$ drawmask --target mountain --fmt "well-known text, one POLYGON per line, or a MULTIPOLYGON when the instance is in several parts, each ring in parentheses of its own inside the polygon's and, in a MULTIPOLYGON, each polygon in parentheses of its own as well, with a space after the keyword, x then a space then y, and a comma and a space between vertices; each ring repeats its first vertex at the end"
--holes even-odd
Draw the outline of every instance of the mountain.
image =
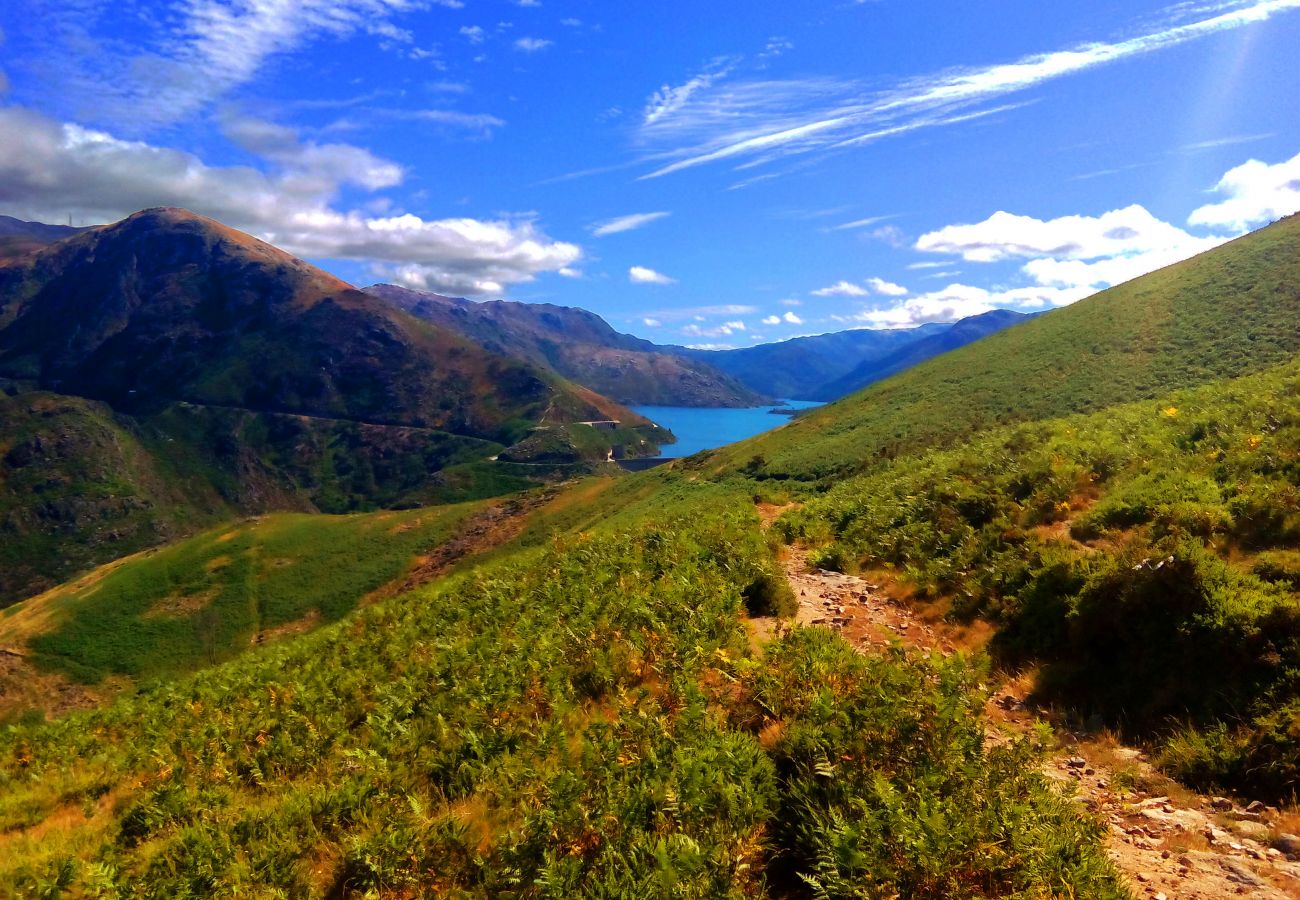
POLYGON ((7 216, 0 216, 0 265, 13 261, 25 259, 49 244, 89 230, 89 227, 76 227, 25 221, 7 216))
POLYGON ((209 220, 180 210, 145 210, 117 224, 53 245, 26 266, 0 271, 0 376, 34 382, 44 389, 102 400, 122 411, 142 411, 177 402, 429 428, 513 444, 532 423, 637 417, 608 401, 528 365, 487 352, 450 331, 424 323, 275 248, 209 220))
MULTIPOLYGON (((0 717, 0 821, 7 822, 0 880, 20 896, 46 893, 507 895, 535 885, 556 896, 1071 896, 1115 900, 1134 895, 1116 865, 1149 886, 1163 849, 1105 826, 1147 791, 1193 816, 1210 801, 1169 789, 1149 766, 1213 793, 1291 804, 1300 770, 1300 359, 1300 218, 944 354, 746 443, 632 476, 589 478, 528 499, 513 513, 476 506, 349 517, 283 516, 226 525, 97 571, 0 616, 0 702, 0 717), (1041 724, 1052 719, 1087 724, 1055 739, 1041 724), (781 626, 797 607, 821 624, 781 626)), ((1249 812, 1254 855, 1223 838, 1189 852, 1207 895, 1288 883, 1281 830, 1295 812, 1249 812)), ((44 416, 98 416, 99 447, 118 441, 107 405, 92 400, 59 412, 26 393, 21 412, 36 428, 44 416)), ((59 453, 52 438, 29 452, 59 453)))
MULTIPOLYGON (((616 443, 646 453, 657 439, 651 423, 612 401, 536 366, 489 352, 457 334, 416 318, 262 242, 183 210, 157 209, 53 243, 27 260, 0 268, 0 378, 6 414, 0 422, 0 510, 6 568, 0 574, 0 605, 82 567, 178 535, 230 514, 284 509, 345 511, 516 491, 569 465, 604 458, 616 443), (493 459, 541 428, 548 436, 546 466, 511 466, 493 459), (619 430, 603 433, 577 422, 619 420, 619 430)), ((514 462, 534 462, 521 450, 514 462)))
MULTIPOLYGON (((927 329, 914 340, 886 354, 865 360, 846 374, 809 392, 811 399, 834 399, 845 396, 930 359, 1022 322, 1029 318, 1024 314, 1003 310, 994 310, 987 313, 963 319, 941 329, 927 329)), ((914 329, 911 333, 919 332, 923 329, 914 329)))
POLYGON ((365 290, 417 317, 463 336, 498 354, 528 361, 626 404, 711 407, 742 407, 762 404, 764 398, 733 378, 702 362, 688 359, 633 336, 618 333, 596 314, 577 308, 506 301, 476 302, 388 285, 375 285, 365 290))
POLYGON ((731 350, 698 350, 682 347, 673 348, 676 353, 708 364, 732 376, 750 388, 768 396, 786 399, 829 399, 816 395, 820 387, 845 375, 860 363, 885 356, 922 337, 943 330, 943 325, 926 325, 919 329, 853 330, 796 338, 784 341, 731 350))
POLYGON ((785 478, 814 480, 851 471, 921 448, 951 445, 994 425, 1100 410, 1114 404, 1159 396, 1171 390, 1261 371, 1291 359, 1300 349, 1300 216, 1294 215, 1206 253, 1110 289, 928 361, 800 418, 776 433, 744 442, 721 453, 726 465, 744 465, 755 454, 763 456, 765 472, 785 478))

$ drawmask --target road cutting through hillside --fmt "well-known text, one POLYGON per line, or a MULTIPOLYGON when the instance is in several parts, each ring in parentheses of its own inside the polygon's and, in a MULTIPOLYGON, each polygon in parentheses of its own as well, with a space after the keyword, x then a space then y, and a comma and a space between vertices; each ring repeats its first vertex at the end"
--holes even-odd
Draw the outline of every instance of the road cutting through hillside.
MULTIPOLYGON (((1300 840, 1292 844, 1286 838, 1300 827, 1300 813, 1194 794, 1161 776, 1138 749, 1122 746, 1108 736, 1087 735, 1057 728, 1058 749, 1045 762, 1044 773, 1072 790, 1078 802, 1105 826, 1108 853, 1139 900, 1213 900, 1246 896, 1263 900, 1293 900, 1300 897, 1300 840)), ((806 551, 796 547, 787 549, 782 563, 799 605, 797 620, 803 626, 833 628, 863 653, 878 652, 894 645, 947 655, 971 648, 979 634, 918 612, 911 604, 868 579, 810 568, 806 551)), ((995 691, 988 705, 988 743, 996 744, 1030 732, 1042 718, 1026 702, 1029 679, 1017 679, 995 691)), ((778 510, 761 510, 766 525, 778 510)))

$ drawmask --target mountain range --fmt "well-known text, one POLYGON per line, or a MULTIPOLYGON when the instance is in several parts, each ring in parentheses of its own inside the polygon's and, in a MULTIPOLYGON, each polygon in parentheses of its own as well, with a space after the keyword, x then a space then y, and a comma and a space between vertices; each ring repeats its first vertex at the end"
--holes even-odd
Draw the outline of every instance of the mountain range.
POLYGON ((596 314, 572 307, 504 301, 477 302, 387 285, 374 285, 365 291, 422 319, 463 336, 494 352, 538 365, 626 404, 662 406, 739 407, 760 405, 766 398, 718 369, 630 335, 618 333, 596 314))
POLYGON ((0 575, 0 597, 12 598, 76 567, 173 536, 219 516, 281 508, 339 511, 514 489, 546 475, 546 468, 512 469, 491 459, 543 428, 549 436, 546 464, 603 459, 617 442, 631 454, 650 452, 666 435, 629 409, 527 362, 493 353, 451 331, 430 324, 247 235, 182 210, 156 209, 73 235, 27 228, 33 242, 61 238, 0 268, 0 377, 7 385, 3 505, 8 564, 0 575), (578 422, 616 420, 620 430, 602 434, 578 422), (39 554, 58 534, 60 552, 39 554))
MULTIPOLYGON (((1291 828, 1300 754, 1300 215, 1030 322, 1000 316, 899 342, 852 378, 871 379, 987 327, 1019 323, 912 366, 755 438, 633 475, 608 468, 512 497, 450 504, 412 487, 389 510, 322 516, 321 487, 358 503, 391 483, 357 466, 360 435, 445 435, 476 461, 501 443, 427 428, 312 419, 302 404, 372 414, 371 395, 340 396, 346 365, 319 355, 293 324, 322 304, 339 304, 342 321, 410 342, 417 357, 423 339, 474 347, 372 295, 359 300, 277 256, 178 213, 149 213, 233 281, 228 297, 185 260, 144 260, 102 244, 120 277, 92 292, 40 275, 48 253, 79 259, 96 232, 52 244, 8 283, 0 361, 12 374, 0 399, 1 571, 73 572, 128 545, 100 531, 89 554, 84 521, 126 522, 170 504, 179 541, 103 565, 0 613, 0 882, 21 895, 278 893, 307 897, 361 894, 504 896, 537 887, 555 895, 1077 897, 1117 900, 1194 880, 1201 896, 1286 896, 1300 857, 1291 828), (223 328, 238 313, 270 324, 241 327, 323 367, 256 390, 237 376, 206 382, 193 358, 226 373, 245 351, 223 328), (268 266, 292 269, 276 282, 322 286, 295 302, 268 286, 270 311, 246 310, 241 285, 257 284, 268 266), (136 375, 109 352, 119 331, 126 347, 173 354, 174 386, 144 361, 136 375), (252 518, 225 492, 234 482, 281 495, 263 508, 302 509, 252 518), (90 311, 86 336, 60 334, 31 304, 90 311), (112 376, 94 399, 51 390, 93 384, 78 355, 93 354, 112 376), (216 389, 276 411, 212 406, 216 389), (161 291, 158 326, 147 315, 150 285, 161 291), (301 428, 335 422, 318 445, 301 428), (1207 835, 1189 848, 1184 820, 1207 835)), ((535 365, 514 361, 578 410, 625 414, 535 365)), ((588 426, 554 417, 548 405, 519 446, 588 426)), ((448 409, 445 422, 511 430, 488 412, 474 419, 448 409)), ((411 422, 436 414, 420 400, 395 406, 411 422)), ((478 366, 508 364, 483 349, 459 351, 478 366)), ((386 396, 406 398, 400 365, 386 396)))

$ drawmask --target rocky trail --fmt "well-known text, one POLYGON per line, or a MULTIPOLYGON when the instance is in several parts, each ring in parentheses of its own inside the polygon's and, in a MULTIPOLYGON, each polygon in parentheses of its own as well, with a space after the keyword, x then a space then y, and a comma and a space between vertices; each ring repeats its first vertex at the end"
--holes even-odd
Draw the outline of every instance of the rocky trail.
MULTIPOLYGON (((1109 736, 1073 732, 1054 723, 1059 747, 1044 764, 1047 776, 1072 786, 1077 800, 1106 825, 1108 852, 1139 900, 1201 900, 1245 896, 1262 900, 1300 899, 1300 816, 1254 802, 1243 805, 1227 799, 1197 795, 1161 776, 1139 750, 1121 745, 1109 736)), ((799 603, 798 622, 802 625, 835 629, 863 652, 873 652, 896 643, 946 655, 982 642, 980 634, 919 613, 908 602, 863 578, 809 568, 805 551, 791 547, 782 563, 799 603)), ((1023 679, 1002 685, 988 704, 989 742, 994 743, 1025 734, 1048 715, 1027 705, 1028 681, 1023 679)))

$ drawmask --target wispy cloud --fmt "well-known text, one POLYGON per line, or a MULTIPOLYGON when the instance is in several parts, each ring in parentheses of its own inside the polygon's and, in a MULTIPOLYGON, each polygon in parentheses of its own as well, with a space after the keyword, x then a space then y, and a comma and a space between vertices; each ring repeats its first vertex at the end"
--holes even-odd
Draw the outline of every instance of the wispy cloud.
POLYGON ((1192 152, 1256 142, 1274 137, 1275 133, 1268 133, 1241 135, 1233 135, 1201 141, 1185 145, 1179 149, 1188 152, 1192 152))
POLYGON ((652 98, 637 137, 644 161, 658 164, 641 178, 655 178, 714 162, 743 160, 742 165, 762 164, 788 155, 848 148, 922 129, 958 124, 1017 108, 1005 99, 1053 80, 1259 22, 1300 7, 1300 0, 1243 0, 1209 7, 1175 7, 1166 13, 1166 22, 1124 41, 1087 43, 987 66, 952 69, 900 82, 891 89, 873 91, 856 82, 833 79, 725 80, 735 66, 705 73, 676 88, 664 88, 652 98), (1189 14, 1203 17, 1188 22, 1189 14))
POLYGON ((643 113, 643 125, 649 127, 680 110, 698 93, 708 88, 731 72, 735 65, 735 60, 723 59, 715 60, 707 70, 676 86, 664 85, 650 98, 643 113))
POLYGON ((669 217, 672 213, 665 211, 641 213, 627 215, 603 221, 595 224, 590 230, 594 237, 601 237, 636 230, 659 220, 669 217))
POLYGON ((159 16, 153 29, 143 28, 132 45, 108 45, 88 38, 92 26, 118 12, 116 4, 69 4, 65 11, 50 7, 50 33, 64 44, 47 74, 65 95, 72 96, 97 120, 130 125, 139 132, 181 121, 202 111, 234 89, 254 81, 267 62, 321 39, 342 39, 363 32, 384 41, 409 45, 415 36, 392 20, 405 12, 434 5, 461 9, 463 0, 299 0, 290 4, 281 0, 190 0, 177 6, 176 15, 159 16))
POLYGON ((855 230, 871 226, 895 217, 893 216, 873 216, 855 220, 831 227, 827 230, 834 231, 838 231, 855 230))

